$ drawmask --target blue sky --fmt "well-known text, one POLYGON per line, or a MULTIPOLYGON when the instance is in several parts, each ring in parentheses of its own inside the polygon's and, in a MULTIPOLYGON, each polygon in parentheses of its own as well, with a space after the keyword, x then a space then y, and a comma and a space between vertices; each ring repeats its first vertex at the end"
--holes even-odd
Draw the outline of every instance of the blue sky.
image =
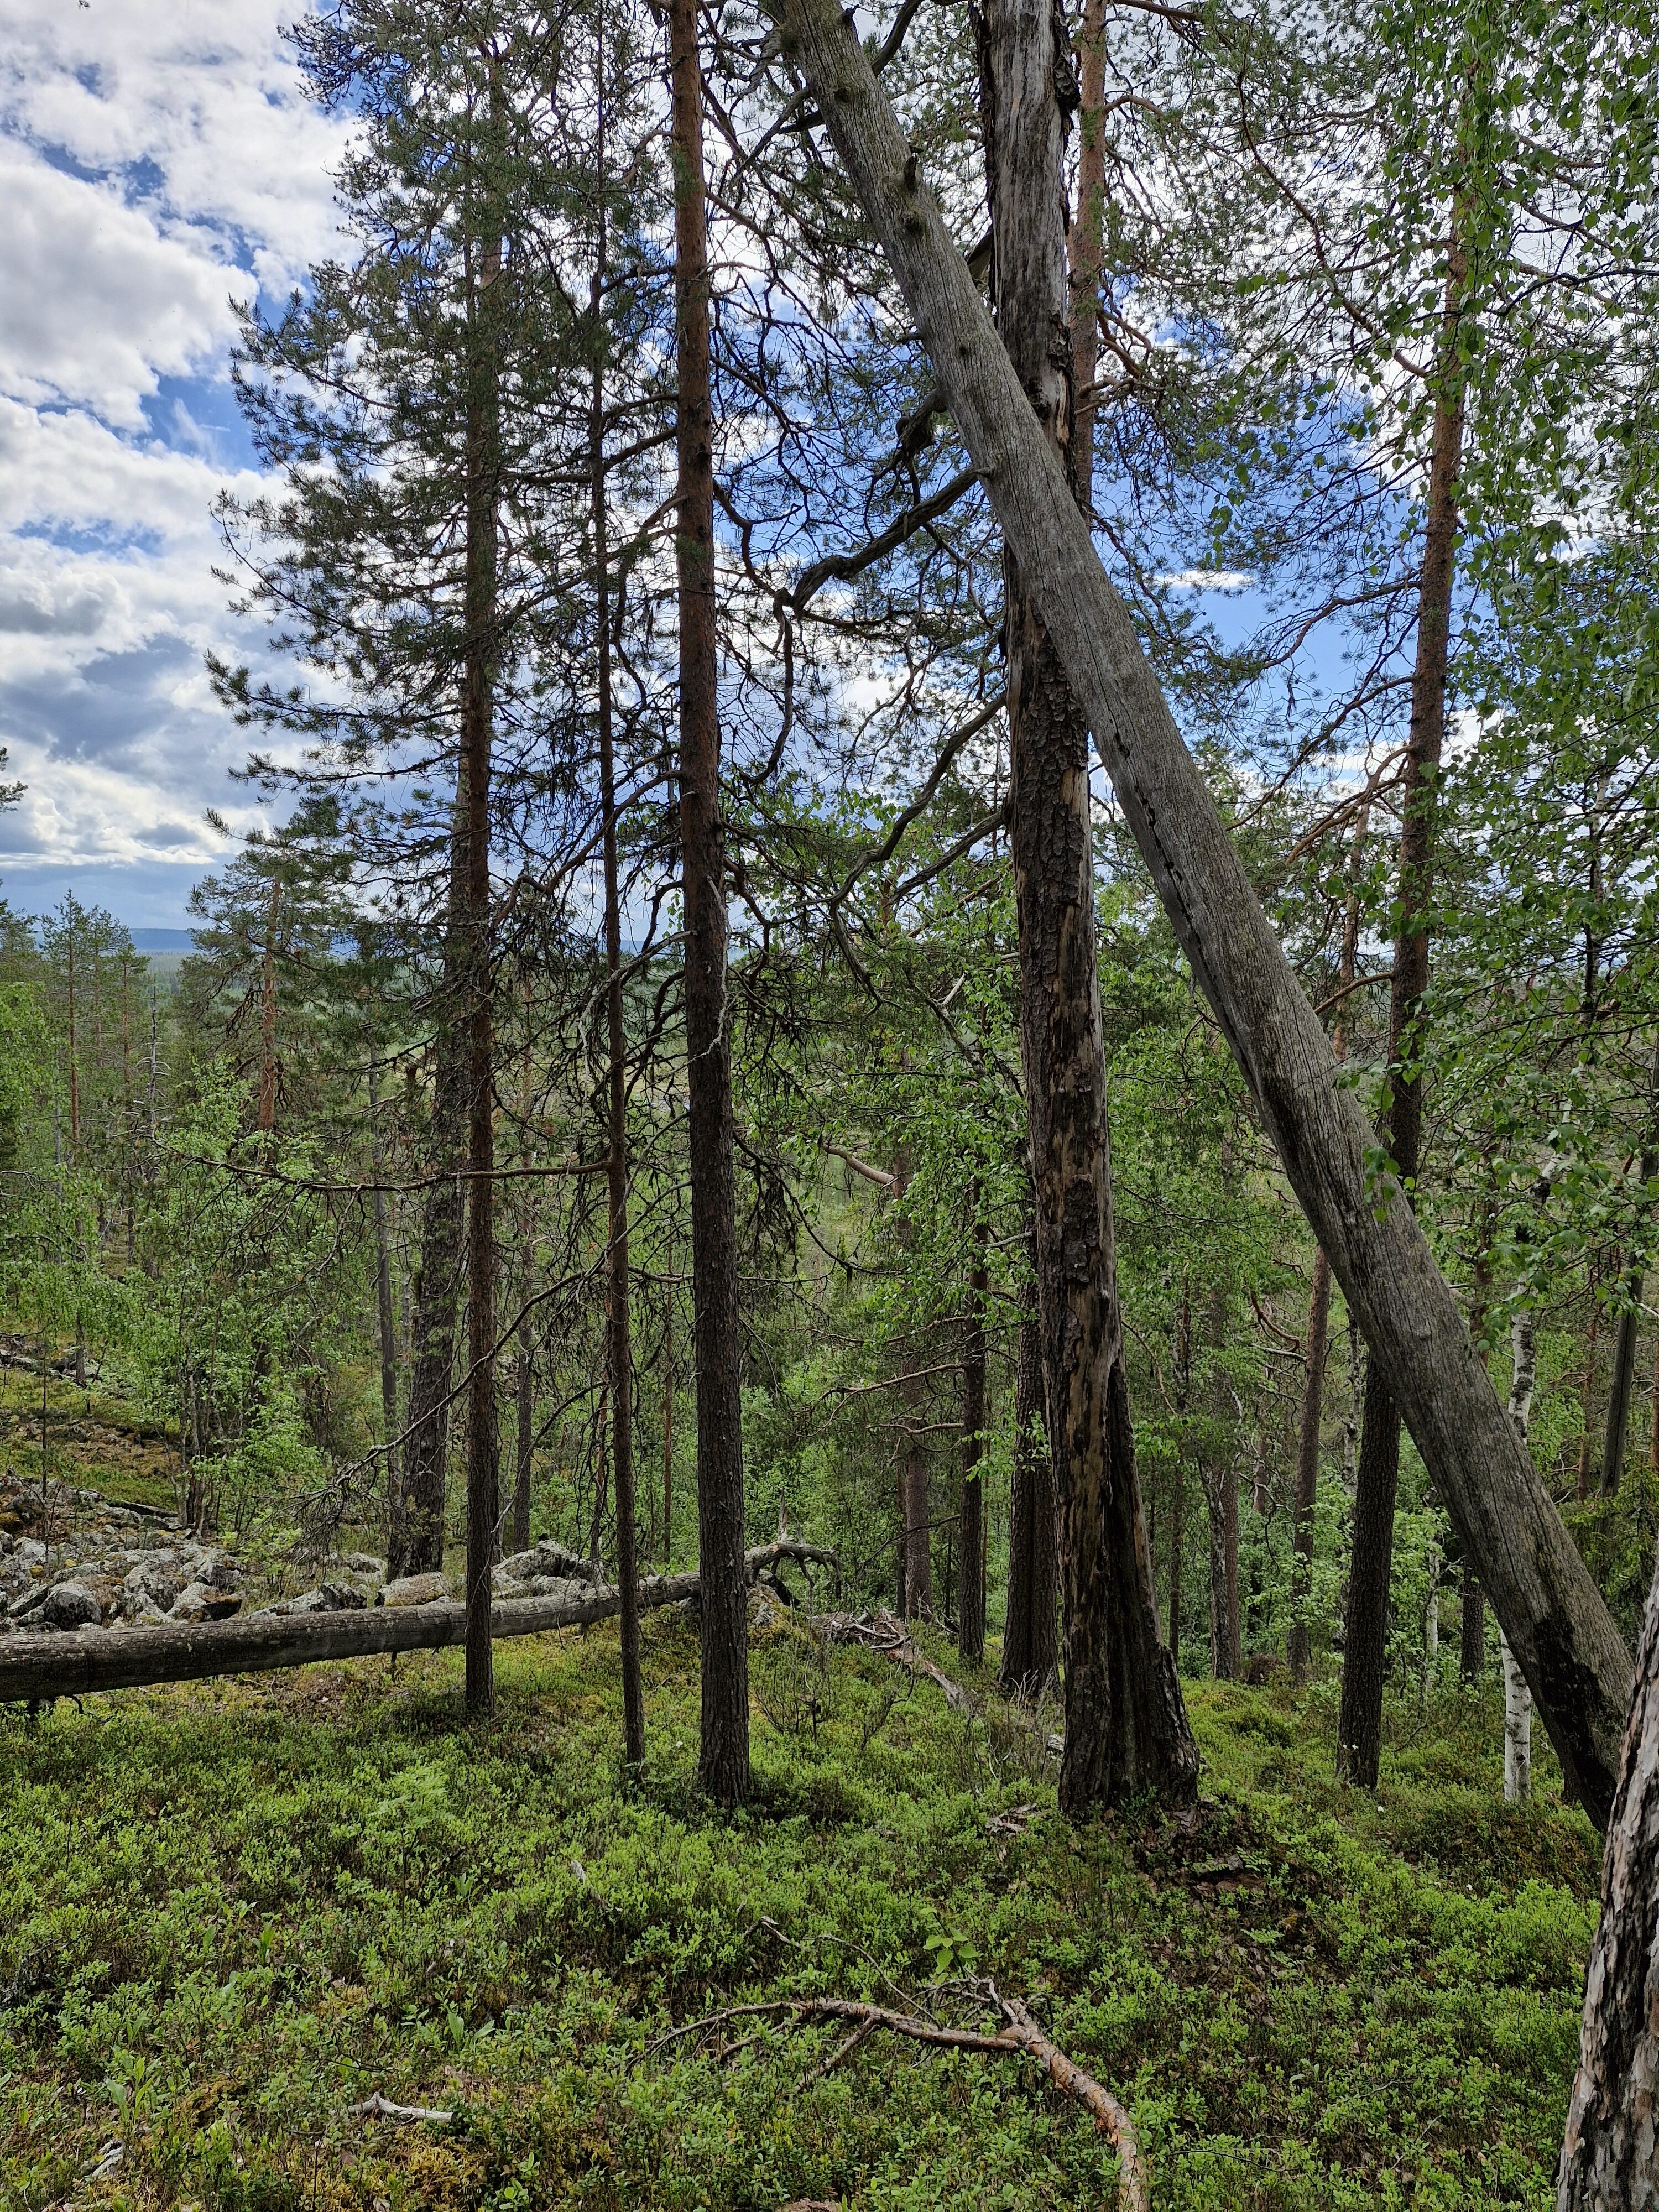
POLYGON ((0 815, 0 895, 24 911, 41 911, 70 887, 137 927, 183 924, 190 885, 224 850, 203 817, 210 804, 245 823, 257 811, 226 774, 244 753, 244 738, 213 703, 202 666, 209 646, 246 658, 258 641, 229 616, 210 508, 222 485, 251 489, 256 479, 228 384, 233 298, 279 298, 335 239, 331 172, 341 151, 341 127, 308 107, 280 33, 305 0, 0 0, 0 741, 27 789, 21 806, 0 815))

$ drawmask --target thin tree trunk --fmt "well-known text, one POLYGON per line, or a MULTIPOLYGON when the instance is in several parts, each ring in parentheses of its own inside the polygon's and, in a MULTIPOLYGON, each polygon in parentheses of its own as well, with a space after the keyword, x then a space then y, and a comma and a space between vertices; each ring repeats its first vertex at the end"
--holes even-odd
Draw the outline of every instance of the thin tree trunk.
POLYGON ((985 1633, 984 1534, 982 1461, 986 1406, 987 1355, 985 1309, 988 1284, 986 1255, 988 1226, 981 1218, 975 1224, 975 1253, 969 1285, 969 1314, 963 1349, 962 1413, 963 1431, 960 1520, 961 1540, 961 1591, 957 1607, 959 1651, 965 1663, 978 1666, 983 1662, 985 1633))
POLYGON ((534 1372, 528 1321, 520 1322, 515 1356, 514 1386, 515 1405, 515 1479, 511 1516, 511 1548, 515 1554, 529 1548, 531 1537, 534 1427, 534 1372))
MULTIPOLYGON (((1328 1356, 1331 1269, 1322 1247, 1316 1252, 1304 1358, 1304 1389, 1299 1433, 1294 1521, 1295 1565, 1292 1577, 1292 1605, 1287 1656, 1292 1676, 1299 1684, 1306 1680, 1311 1663, 1311 1645, 1307 1610, 1311 1583, 1323 1389, 1328 1356)), ((1369 799, 1358 808, 1350 854, 1342 938, 1337 978, 1340 1008, 1332 1031, 1333 1054, 1339 1066, 1346 1060, 1347 994, 1356 975, 1360 911, 1359 892, 1369 824, 1369 799)))
MULTIPOLYGON (((622 1601, 619 1617, 625 1759, 634 1771, 644 1765, 645 1736, 637 1587, 636 1518, 633 1444, 626 1065, 616 783, 612 720, 603 371, 595 362, 590 428, 598 655, 598 725, 602 812, 607 984, 609 1140, 607 1334, 617 1532, 617 1577, 622 1601)), ((602 298, 606 258, 606 226, 602 189, 590 308, 596 346, 602 344, 602 298)), ((599 166, 604 183, 604 89, 599 89, 599 166)))
POLYGON ((1209 1534, 1211 1673, 1216 1680, 1235 1680, 1243 1672, 1237 1579, 1237 1476, 1231 1389, 1218 1357, 1225 1350, 1228 1307, 1225 1286, 1218 1283, 1212 1290, 1209 1314, 1209 1346, 1212 1355, 1209 1432, 1202 1461, 1209 1534))
POLYGON ((673 1525, 674 1392, 673 1348, 674 1289, 672 1279, 672 1231, 665 1261, 663 1363, 663 1523, 662 1555, 665 1567, 671 1563, 673 1525))
POLYGON ((1181 1430, 1173 1459, 1170 1561, 1168 1644, 1172 1666, 1178 1671, 1182 1625, 1186 1457, 1187 1450, 1186 1418, 1190 1401, 1192 1346, 1190 1285, 1183 1279, 1176 1324, 1177 1410, 1182 1417, 1181 1430))
POLYGON ((1328 1342, 1331 1279, 1328 1261, 1322 1249, 1316 1256, 1304 1358, 1304 1382, 1297 1455, 1291 1626, 1286 1652, 1292 1677, 1299 1685, 1306 1680, 1311 1664, 1311 1643, 1308 1614, 1311 1584, 1321 1425, 1328 1342))
POLYGON ((1577 1458, 1575 1495, 1577 1503, 1583 1503, 1589 1496, 1592 1442, 1592 1420, 1601 1307, 1598 1293, 1601 1267, 1593 1255, 1587 1271, 1590 1303, 1581 1402, 1581 1434, 1577 1458))
MULTIPOLYGON (((1194 1794, 1198 1761, 1174 1670, 1161 1642, 1134 1449, 1115 1270, 1103 1044, 1096 956, 1087 731, 1017 554, 1005 547, 1005 593, 1012 763, 1010 806, 1020 956, 1022 1046, 1036 1200, 1038 1304, 1060 1510, 1066 1728, 1059 1801, 1073 1817, 1147 1793, 1180 1802, 1194 1794)), ((988 0, 978 31, 993 220, 993 286, 1000 336, 1052 453, 1066 450, 1072 424, 1063 202, 1063 124, 1055 78, 1067 58, 1048 0, 988 0)))
POLYGON ((734 1172, 726 966, 726 863, 720 800, 713 519, 713 433, 702 88, 696 0, 669 0, 676 237, 678 497, 681 835, 686 946, 684 996, 688 1069, 696 1388, 698 1513, 702 1589, 702 1783, 717 1801, 732 1806, 747 1798, 750 1784, 747 1668, 747 1595, 742 1568, 744 1528, 734 1172))
POLYGON ((277 1084, 276 1047, 276 939, 280 909, 281 878, 273 873, 267 908, 261 972, 260 1057, 256 1126, 263 1135, 274 1132, 277 1084))
POLYGON ((1636 1686, 1624 1736, 1619 1783, 1607 1828, 1601 1873, 1600 1917, 1587 1971, 1578 2063, 1571 2093, 1558 2178, 1557 2212, 1650 2212, 1659 2201, 1659 2134, 1655 2126, 1656 2094, 1659 2093, 1659 1855, 1653 1844, 1659 1829, 1659 1577, 1656 1573, 1647 1602, 1636 1662, 1636 1686))
MULTIPOLYGON (((1504 1737, 1504 1802, 1526 1802, 1531 1796, 1531 1693, 1508 1643, 1500 1632, 1500 1648, 1505 1695, 1504 1737)), ((1512 1377, 1507 1408, 1523 1441, 1528 1433, 1536 1372, 1535 1334, 1532 1315, 1523 1309, 1516 1310, 1511 1322, 1512 1377)))
POLYGON ((1033 1698, 1044 1692, 1057 1677, 1058 1658, 1056 1515, 1052 1456, 1048 1441, 1040 1328, 1028 1305, 1022 1312, 1017 1344, 1007 1603, 1000 1680, 1007 1691, 1033 1698))
POLYGON ((1545 1713, 1569 1789, 1604 1826, 1611 1806, 1632 1679, 1630 1655, 1474 1352, 1457 1303, 1391 1176, 1374 1177, 1375 1133, 1336 1068, 1328 1042, 1263 911, 1202 775, 1182 740, 1124 605, 1106 577, 1061 465, 990 324, 976 287, 838 0, 784 0, 786 52, 800 69, 905 295, 945 398, 1016 557, 1021 562, 1178 940, 1249 1084, 1282 1166, 1388 1382, 1545 1713))
POLYGON ((398 1449, 397 1334, 392 1287, 385 1172, 385 1153, 380 1125, 379 1061, 371 1048, 367 1074, 372 1171, 374 1182, 374 1200, 377 1299, 383 1426, 386 1443, 388 1526, 397 1522, 401 1515, 398 1449))
MULTIPOLYGON (((1600 1486, 1604 1496, 1615 1495, 1622 1476, 1632 1397, 1644 1270, 1633 1256, 1626 1276, 1625 1304, 1620 1316, 1606 1420, 1600 1486)), ((1638 1172, 1644 1191, 1659 1171, 1659 1048, 1656 1044, 1651 1068, 1638 1172)), ((1644 1199, 1638 1209, 1638 1223, 1647 1206, 1644 1199)))
MULTIPOLYGON (((1454 203, 1438 347, 1424 547, 1418 594, 1418 635, 1404 776, 1398 878, 1401 920, 1395 948, 1389 1023, 1389 1098, 1379 1125, 1403 1191, 1410 1199, 1420 1169, 1423 1082, 1412 1064, 1421 1051, 1420 1008, 1428 981, 1437 775, 1443 750, 1464 420, 1464 379, 1457 349, 1468 273, 1461 240, 1462 204, 1454 203)), ((1375 1788, 1379 1769, 1388 1609, 1401 1428, 1400 1411, 1384 1367, 1374 1359, 1368 1364, 1358 1463, 1338 1748, 1338 1773, 1358 1787, 1375 1788)))
POLYGON ((493 984, 490 873, 490 793, 494 671, 498 652, 497 540, 501 459, 498 390, 490 331, 490 292, 501 277, 500 246, 492 240, 483 249, 471 311, 473 344, 466 430, 465 635, 462 707, 462 748, 466 768, 465 904, 468 1018, 468 1172, 465 1204, 468 1281, 465 1710, 470 1721, 487 1719, 495 1710, 490 1615, 492 1571, 500 1515, 495 1334, 493 984))
POLYGON ((921 1362, 913 1357, 911 1364, 901 1376, 901 1395, 906 1417, 900 1456, 900 1492, 903 1526, 904 1619, 929 1619, 933 1608, 930 1528, 929 1464, 920 1431, 924 1424, 926 1387, 917 1370, 921 1362))

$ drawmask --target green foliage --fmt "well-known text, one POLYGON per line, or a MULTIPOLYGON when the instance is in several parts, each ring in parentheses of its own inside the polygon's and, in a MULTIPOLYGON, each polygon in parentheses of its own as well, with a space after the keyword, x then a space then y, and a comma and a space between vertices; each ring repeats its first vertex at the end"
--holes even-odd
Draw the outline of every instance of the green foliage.
POLYGON ((1155 2167, 1158 2203, 1201 2212, 1352 2212, 1377 2204, 1545 2207, 1567 2089, 1596 1872, 1595 1842, 1579 1814, 1497 1802, 1498 1717, 1491 1702, 1436 1696, 1425 1725, 1392 1702, 1387 1777, 1375 1802, 1337 1790, 1321 1729, 1285 1698, 1223 1685, 1191 1700, 1207 1770, 1198 1832, 1131 1819, 1076 1831, 1056 1817, 1041 1753, 995 1703, 971 1725, 874 1655, 813 1652, 786 1626, 761 1632, 755 1805, 726 1820, 695 1796, 695 1636, 662 1614, 647 1623, 651 1759, 643 1791, 621 1794, 616 1749, 617 1650, 610 1631, 502 1649, 503 1721, 484 1737, 459 1731, 450 1657, 284 1677, 272 1687, 184 1690, 5 1721, 0 1805, 0 2204, 40 2212, 112 2136, 126 2144, 117 2191, 194 2198, 206 2208, 340 2206, 749 2208, 809 2195, 871 2208, 1060 2208, 1109 2198, 1112 2160, 1085 2120, 1023 2063, 953 2057, 873 2039, 818 2080, 842 2034, 748 2019, 678 2039, 672 2031, 724 2007, 796 1993, 923 1995, 941 2017, 984 2018, 976 1976, 1030 1998, 1062 2049, 1130 2100, 1155 2167), (371 2093, 454 2112, 447 2128, 368 2124, 349 2108, 371 2093), (816 1713, 778 1697, 788 1670, 820 1686, 816 1713))

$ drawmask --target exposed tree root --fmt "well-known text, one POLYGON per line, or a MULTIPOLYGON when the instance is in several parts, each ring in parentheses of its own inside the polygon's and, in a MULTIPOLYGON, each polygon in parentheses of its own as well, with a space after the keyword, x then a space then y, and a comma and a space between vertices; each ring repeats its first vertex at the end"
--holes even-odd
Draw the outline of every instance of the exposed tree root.
MULTIPOLYGON (((807 1626, 830 1642, 860 1646, 887 1657, 918 1676, 934 1682, 943 1691, 949 1711, 971 1715, 981 1711, 984 1701, 951 1678, 916 1645, 902 1620, 884 1607, 873 1614, 831 1613, 811 1616, 807 1626)), ((1047 1752, 1057 1759, 1064 1751, 1062 1736, 1042 1730, 1042 1742, 1047 1752)))
POLYGON ((990 1985, 988 1993, 1007 2024, 996 2034, 952 2027, 859 2001, 829 1997, 787 1998, 729 2008, 671 2031, 647 2046, 647 2053, 742 2019, 775 2018, 804 2024, 818 2020, 848 2022, 853 2029, 827 2060, 803 2078, 803 2089, 836 2069, 874 2031, 882 2029, 932 2046, 999 2055, 1022 2053, 1037 2060, 1063 2094, 1086 2107, 1118 2154, 1120 2172, 1117 2212, 1151 2212, 1150 2181, 1133 2119, 1120 2100, 1073 2062, 1043 2033, 1020 2000, 1003 1996, 990 1985))

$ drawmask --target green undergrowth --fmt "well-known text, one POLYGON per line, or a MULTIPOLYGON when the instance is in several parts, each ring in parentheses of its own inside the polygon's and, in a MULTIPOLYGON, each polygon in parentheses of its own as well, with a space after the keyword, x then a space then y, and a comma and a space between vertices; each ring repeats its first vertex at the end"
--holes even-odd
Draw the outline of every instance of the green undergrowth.
POLYGON ((843 2036, 746 2017, 676 2039, 670 2033, 714 2011, 799 1992, 927 2002, 939 2019, 988 2021, 985 1980, 1027 1999, 1061 2048, 1130 2103, 1151 2157, 1158 2212, 1545 2205, 1565 2106, 1597 1870, 1595 1838, 1551 1787, 1524 1811, 1498 1803, 1492 1703, 1448 1697, 1392 1716, 1382 1790, 1357 1801, 1331 1778, 1329 1692, 1188 1685, 1206 1771, 1194 1826, 1122 1815, 1079 1831, 1060 1819, 1038 1736, 995 1702, 971 1724, 948 1714, 938 1692, 866 1652, 821 1653, 787 1624, 761 1631, 754 1651, 756 1797, 740 1816, 718 1815, 696 1793, 696 1638, 684 1622, 658 1613, 645 1626, 650 1753, 644 1786, 625 1792, 617 1751, 617 1647, 609 1629, 499 1646, 500 1724, 477 1735, 461 1727, 452 1654, 140 1693, 0 1718, 0 2204, 194 2206, 209 2212, 661 2207, 1063 2208, 1110 2204, 1115 2166, 1106 2144, 1025 2059, 943 2053, 876 2035, 823 2072, 843 2036), (372 2094, 452 2112, 448 2124, 366 2118, 351 2109, 372 2094))

